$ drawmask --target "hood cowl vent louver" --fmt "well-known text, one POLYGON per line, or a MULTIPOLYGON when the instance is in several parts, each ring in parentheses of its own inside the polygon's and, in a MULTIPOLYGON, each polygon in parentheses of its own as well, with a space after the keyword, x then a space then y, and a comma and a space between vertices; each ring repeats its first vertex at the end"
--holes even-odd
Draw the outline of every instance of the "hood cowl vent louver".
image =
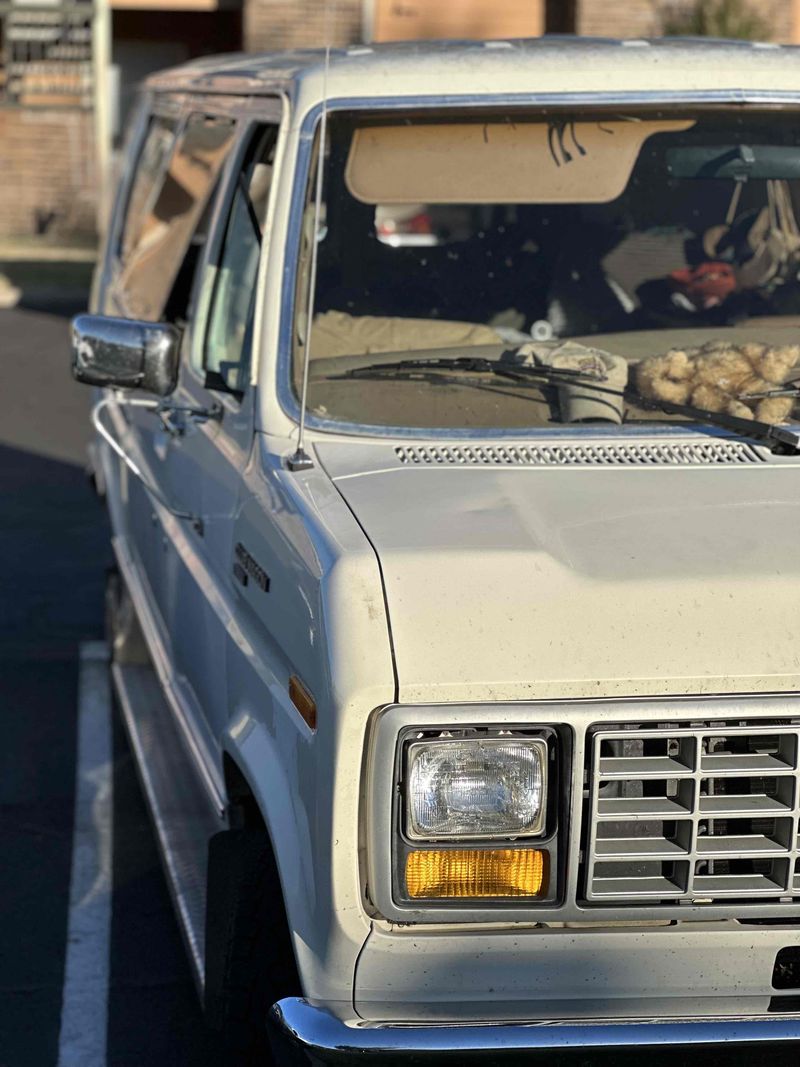
POLYGON ((431 445, 397 445, 394 450, 401 465, 550 467, 555 466, 632 467, 745 465, 763 463, 763 459, 755 449, 745 442, 716 440, 691 442, 559 444, 431 445))

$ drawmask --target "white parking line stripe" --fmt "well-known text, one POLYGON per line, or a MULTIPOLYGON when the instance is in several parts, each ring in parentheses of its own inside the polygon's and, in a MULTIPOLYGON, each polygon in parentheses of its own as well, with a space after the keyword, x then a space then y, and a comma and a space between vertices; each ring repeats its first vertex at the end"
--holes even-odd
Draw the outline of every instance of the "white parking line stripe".
POLYGON ((80 663, 76 775, 76 789, 67 946, 60 1029, 58 1067, 105 1067, 111 907, 112 819, 112 769, 111 706, 107 646, 102 642, 88 642, 80 647, 80 663))

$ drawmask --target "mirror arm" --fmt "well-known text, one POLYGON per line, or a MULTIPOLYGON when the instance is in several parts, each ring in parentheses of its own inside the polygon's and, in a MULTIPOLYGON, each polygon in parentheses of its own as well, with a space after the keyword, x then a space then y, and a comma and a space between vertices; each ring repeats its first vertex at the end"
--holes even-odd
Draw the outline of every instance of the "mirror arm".
POLYGON ((113 435, 103 424, 101 416, 104 410, 111 404, 112 400, 121 405, 149 408, 157 412, 162 406, 161 402, 155 400, 120 397, 110 395, 103 398, 94 405, 91 412, 91 420, 98 433, 139 480, 149 494, 165 508, 174 517, 190 521, 198 532, 202 533, 203 527, 202 518, 192 513, 179 510, 173 507, 158 489, 150 483, 138 466, 120 445, 113 435))
POLYGON ((173 404, 168 401, 161 401, 152 409, 159 418, 165 431, 173 437, 183 436, 186 430, 186 423, 182 420, 187 418, 199 423, 209 421, 221 421, 224 413, 223 405, 216 401, 209 407, 202 407, 182 406, 173 404))

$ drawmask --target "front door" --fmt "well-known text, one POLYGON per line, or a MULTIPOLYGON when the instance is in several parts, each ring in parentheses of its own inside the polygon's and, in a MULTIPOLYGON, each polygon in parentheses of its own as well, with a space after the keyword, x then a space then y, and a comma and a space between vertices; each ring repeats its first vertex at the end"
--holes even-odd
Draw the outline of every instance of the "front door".
MULTIPOLYGON (((230 117, 209 115, 201 110, 150 115, 142 142, 115 251, 109 269, 101 306, 106 314, 141 320, 169 322, 186 330, 189 315, 189 302, 208 232, 213 196, 224 164, 235 144, 236 124, 230 117)), ((128 545, 165 644, 169 646, 168 606, 165 595, 165 552, 167 541, 159 519, 161 511, 148 487, 121 468, 126 485, 128 545)), ((110 411, 116 434, 156 491, 177 511, 187 510, 178 487, 168 484, 170 474, 164 462, 171 435, 155 413, 146 407, 121 405, 110 411)))
POLYGON ((170 542, 165 561, 164 593, 176 664, 186 703, 197 709, 205 735, 215 748, 228 722, 225 652, 233 609, 233 588, 237 578, 233 526, 240 497, 242 477, 254 444, 254 385, 252 371, 257 278, 265 252, 262 245, 269 208, 280 107, 275 101, 275 120, 249 123, 230 162, 212 222, 212 234, 194 291, 191 329, 185 334, 179 386, 171 401, 188 414, 178 417, 177 430, 164 443, 165 478, 169 493, 199 518, 197 522, 171 521, 167 532, 170 542))

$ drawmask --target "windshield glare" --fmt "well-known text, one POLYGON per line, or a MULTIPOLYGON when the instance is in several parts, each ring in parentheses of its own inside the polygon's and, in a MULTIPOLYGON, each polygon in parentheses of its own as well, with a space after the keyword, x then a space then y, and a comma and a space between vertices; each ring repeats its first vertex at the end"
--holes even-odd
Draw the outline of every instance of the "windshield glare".
MULTIPOLYGON (((800 375, 800 152, 790 113, 680 112, 642 114, 523 114, 393 116, 336 114, 330 118, 318 243, 318 267, 310 345, 309 411, 321 418, 359 425, 438 429, 527 429, 592 424, 626 426, 679 419, 651 408, 659 400, 778 424, 795 420, 791 382, 800 375), (589 397, 589 390, 551 380, 525 381, 443 365, 433 370, 371 370, 374 365, 428 357, 457 360, 465 354, 570 372, 586 368, 618 396, 589 397)), ((293 382, 298 393, 308 329, 305 315, 314 229, 314 178, 306 203, 297 287, 293 382)))

